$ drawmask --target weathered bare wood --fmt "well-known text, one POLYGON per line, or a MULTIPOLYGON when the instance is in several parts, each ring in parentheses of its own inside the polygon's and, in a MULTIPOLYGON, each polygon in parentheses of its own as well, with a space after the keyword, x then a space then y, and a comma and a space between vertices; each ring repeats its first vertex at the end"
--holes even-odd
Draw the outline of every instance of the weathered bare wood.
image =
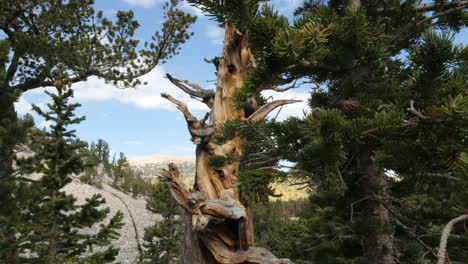
POLYGON ((162 97, 177 105, 177 107, 183 114, 186 120, 188 127, 190 133, 192 137, 191 140, 193 143, 197 145, 209 142, 214 132, 214 126, 206 124, 206 120, 209 116, 209 112, 202 120, 199 120, 194 116, 191 113, 185 103, 182 102, 165 93, 161 93, 162 97))
POLYGON ((218 263, 226 264, 237 263, 262 264, 291 264, 292 262, 287 259, 279 259, 275 257, 272 253, 267 250, 263 248, 257 247, 251 247, 246 250, 234 250, 231 248, 226 246, 221 239, 217 237, 215 233, 205 233, 201 238, 206 244, 208 248, 218 263))
POLYGON ((186 93, 193 97, 201 99, 203 103, 204 103, 210 108, 214 107, 213 106, 213 102, 215 94, 215 92, 214 91, 201 88, 199 85, 189 81, 175 78, 171 75, 167 73, 166 78, 172 83, 186 93))
POLYGON ((233 189, 227 189, 222 192, 222 197, 217 200, 207 200, 201 204, 201 209, 202 213, 217 217, 228 219, 237 220, 246 219, 246 209, 239 201, 235 199, 235 195, 233 189))
POLYGON ((300 100, 276 100, 262 106, 248 118, 248 120, 253 121, 258 121, 266 117, 270 112, 279 107, 284 105, 289 104, 300 102, 303 102, 300 100))
POLYGON ((186 212, 191 214, 196 213, 192 208, 188 202, 195 203, 192 201, 196 201, 196 197, 191 197, 189 192, 185 187, 180 178, 180 174, 178 168, 172 163, 171 163, 168 170, 162 170, 161 175, 165 178, 172 195, 174 198, 182 207, 186 212))
POLYGON ((447 242, 453 227, 456 223, 463 221, 468 221, 468 214, 465 214, 453 219, 452 220, 448 222, 443 231, 441 238, 438 252, 437 257, 438 255, 438 260, 437 264, 445 264, 446 253, 447 249, 447 242))
POLYGON ((183 113, 185 118, 187 121, 188 122, 196 122, 197 120, 197 118, 193 116, 189 110, 186 104, 180 101, 165 93, 161 93, 161 96, 166 99, 175 104, 179 110, 183 113))
MULTIPOLYGON (((215 155, 238 157, 242 156, 244 140, 240 138, 235 138, 222 145, 212 144, 211 139, 216 132, 215 128, 229 120, 238 119, 247 120, 247 115, 244 109, 239 109, 234 106, 236 92, 243 87, 247 72, 250 68, 255 67, 255 61, 248 47, 247 35, 240 32, 235 25, 226 24, 223 55, 218 64, 216 92, 204 90, 199 86, 188 81, 176 79, 170 75, 166 75, 170 81, 194 98, 201 98, 212 110, 200 121, 188 111, 185 104, 166 94, 161 95, 175 104, 180 111, 184 114, 193 142, 197 144, 196 151, 196 173, 194 187, 188 190, 180 180, 179 172, 172 163, 168 170, 162 172, 175 199, 184 209, 187 214, 187 224, 182 249, 181 264, 207 264, 228 263, 232 264, 251 263, 270 263, 278 264, 291 262, 278 259, 265 249, 254 247, 254 235, 252 213, 249 203, 241 204, 240 199, 237 176, 240 165, 240 160, 235 158, 230 162, 218 168, 207 167, 207 161, 215 155)), ((261 108, 252 107, 255 120, 262 118, 279 105, 296 102, 295 100, 282 100, 261 108)), ((252 100, 251 105, 256 105, 252 100)))
POLYGON ((204 196, 198 191, 188 191, 180 179, 180 175, 179 171, 175 165, 171 163, 168 170, 162 170, 161 175, 166 179, 172 194, 178 203, 184 208, 186 212, 198 216, 194 219, 191 220, 196 222, 200 221, 208 223, 211 218, 206 216, 211 216, 224 219, 240 220, 246 218, 246 209, 236 198, 233 189, 229 189, 223 190, 220 198, 215 200, 206 200, 204 196), (205 215, 205 218, 200 216, 205 215))

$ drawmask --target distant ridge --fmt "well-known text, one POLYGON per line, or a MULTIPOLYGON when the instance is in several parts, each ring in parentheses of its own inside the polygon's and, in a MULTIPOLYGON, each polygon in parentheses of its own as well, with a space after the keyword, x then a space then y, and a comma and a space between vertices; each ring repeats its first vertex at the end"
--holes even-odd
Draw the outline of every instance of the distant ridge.
POLYGON ((147 164, 166 164, 172 162, 189 162, 194 163, 195 161, 195 156, 187 156, 167 155, 153 155, 149 156, 146 156, 133 158, 129 160, 130 165, 135 166, 141 166, 147 164))

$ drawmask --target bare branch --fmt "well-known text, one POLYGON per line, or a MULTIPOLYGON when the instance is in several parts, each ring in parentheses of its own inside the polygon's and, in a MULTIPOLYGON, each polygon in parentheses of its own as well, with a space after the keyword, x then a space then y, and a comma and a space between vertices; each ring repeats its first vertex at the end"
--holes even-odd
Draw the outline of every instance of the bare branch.
POLYGON ((284 92, 288 90, 298 88, 305 84, 312 83, 314 82, 312 81, 306 81, 299 83, 301 84, 296 84, 297 82, 297 80, 293 80, 295 81, 289 86, 282 88, 276 87, 276 86, 265 88, 265 90, 272 90, 278 92, 284 92))
POLYGON ((468 1, 454 1, 450 2, 444 2, 430 3, 420 4, 413 7, 413 10, 422 12, 429 11, 440 8, 453 7, 455 7, 465 5, 468 3, 468 1))
POLYGON ((424 115, 420 112, 415 109, 414 106, 414 102, 412 99, 410 102, 410 108, 407 108, 407 110, 411 112, 412 113, 413 113, 422 119, 426 120, 430 118, 424 115))
POLYGON ((187 80, 184 80, 175 78, 169 74, 166 74, 166 78, 172 83, 183 91, 188 94, 192 97, 201 98, 203 103, 204 103, 210 108, 214 107, 213 106, 214 98, 215 97, 215 93, 214 91, 201 88, 200 86, 194 83, 187 80))
POLYGON ((450 173, 420 173, 422 174, 418 174, 418 176, 423 176, 436 177, 443 178, 456 181, 461 181, 461 179, 454 176, 450 173))
POLYGON ((188 109, 188 108, 185 103, 182 102, 165 93, 161 93, 161 96, 164 98, 177 105, 177 109, 178 109, 183 113, 185 118, 187 121, 188 122, 196 122, 197 120, 197 118, 192 115, 188 109))
POLYGON ((466 9, 468 6, 468 1, 463 1, 465 2, 461 5, 444 11, 443 12, 435 13, 431 16, 423 19, 417 23, 416 22, 416 26, 419 26, 426 22, 431 21, 436 18, 452 13, 459 10, 466 9))
POLYGON ((318 70, 322 70, 330 72, 338 72, 343 71, 348 69, 338 66, 334 65, 330 65, 322 63, 311 63, 307 61, 303 61, 303 62, 289 66, 287 69, 291 71, 293 71, 297 69, 303 69, 318 70))
POLYGON ((160 174, 165 178, 172 195, 175 199, 183 208, 187 212, 192 214, 197 212, 191 207, 203 199, 202 195, 198 196, 191 195, 189 191, 185 187, 180 178, 180 173, 177 167, 172 163, 171 163, 168 170, 163 170, 160 174))
POLYGON ((210 112, 207 112, 204 117, 201 121, 201 124, 204 125, 205 125, 207 120, 210 118, 211 114, 210 112))
MULTIPOLYGON (((450 2, 437 2, 421 4, 413 6, 411 9, 417 12, 425 12, 432 11, 438 9, 452 7, 456 7, 464 5, 468 3, 468 1, 454 1, 450 2)), ((369 11, 374 15, 390 12, 398 12, 402 10, 401 8, 396 7, 384 8, 377 8, 369 11)))
POLYGON ((447 250, 446 245, 447 247, 448 238, 454 225, 459 222, 468 220, 468 214, 465 214, 451 220, 445 227, 442 234, 441 238, 438 252, 437 256, 438 260, 437 264, 445 264, 446 250, 447 250))
POLYGON ((397 223, 396 224, 403 228, 404 231, 408 233, 409 236, 415 240, 427 250, 435 257, 437 257, 436 253, 435 253, 434 249, 429 246, 417 236, 411 228, 405 225, 397 219, 395 219, 393 220, 397 223))
POLYGON ((351 202, 350 209, 351 207, 350 216, 350 222, 353 222, 354 210, 354 205, 356 204, 364 201, 371 198, 370 196, 366 196, 366 197, 360 199, 352 203, 351 202))
POLYGON ((197 145, 208 142, 211 138, 214 133, 214 125, 206 125, 206 121, 210 114, 208 112, 205 116, 201 121, 191 114, 186 105, 186 104, 180 101, 165 93, 161 93, 161 96, 166 99, 175 104, 179 110, 183 113, 186 120, 189 131, 192 137, 191 141, 197 145))
POLYGON ((250 116, 248 118, 249 121, 258 121, 264 118, 272 111, 278 107, 288 104, 296 103, 299 102, 303 102, 300 100, 276 100, 262 106, 255 112, 250 116))
POLYGON ((280 108, 273 119, 271 120, 274 122, 275 122, 281 112, 283 108, 283 106, 280 107, 280 108))
POLYGON ((296 85, 297 81, 298 80, 295 80, 292 85, 289 86, 284 88, 274 87, 276 86, 265 89, 267 90, 272 90, 278 92, 284 92, 290 89, 293 89, 298 87, 300 87, 296 85))

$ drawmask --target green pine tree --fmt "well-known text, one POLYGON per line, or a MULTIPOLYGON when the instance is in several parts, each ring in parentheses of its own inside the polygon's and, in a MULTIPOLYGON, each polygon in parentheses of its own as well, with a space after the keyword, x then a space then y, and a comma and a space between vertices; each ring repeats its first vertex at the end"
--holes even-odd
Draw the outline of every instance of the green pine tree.
POLYGON ((178 258, 180 253, 180 249, 183 230, 183 223, 181 217, 183 217, 183 213, 181 209, 173 199, 168 188, 163 181, 160 181, 154 185, 147 200, 147 209, 153 213, 161 215, 163 219, 146 228, 144 235, 144 255, 145 263, 165 264, 174 259, 178 258))
MULTIPOLYGON (((28 189, 28 182, 15 177, 18 171, 13 165, 15 156, 14 149, 17 146, 25 142, 29 130, 34 124, 31 117, 17 118, 13 107, 13 103, 18 100, 20 93, 0 94, 0 134, 0 231, 2 235, 0 239, 0 260, 15 261, 18 255, 17 250, 19 243, 15 238, 15 225, 23 220, 23 215, 21 211, 27 201, 28 189)), ((0 40, 0 83, 3 83, 7 78, 8 74, 5 66, 8 65, 10 48, 8 41, 0 40)))
POLYGON ((69 103, 73 95, 73 91, 67 82, 56 81, 56 93, 46 92, 54 101, 48 105, 49 111, 44 111, 33 105, 34 110, 47 121, 51 122, 49 130, 37 131, 32 135, 32 150, 34 155, 22 161, 24 171, 39 173, 41 177, 30 184, 30 202, 27 207, 22 209, 27 211, 27 222, 17 231, 20 235, 18 239, 21 243, 18 250, 20 254, 20 263, 109 263, 114 260, 119 250, 109 245, 112 240, 119 237, 118 231, 123 225, 123 214, 119 212, 112 216, 107 224, 103 222, 109 214, 109 208, 99 209, 106 202, 99 194, 86 199, 85 204, 77 205, 75 196, 64 193, 63 188, 72 181, 72 176, 83 172, 85 166, 79 152, 86 146, 83 142, 76 140, 75 131, 68 128, 72 125, 78 124, 86 118, 74 116, 74 110, 81 105, 69 103), (92 228, 99 228, 96 233, 87 233, 85 229, 92 228), (107 247, 102 250, 97 250, 98 247, 107 247))

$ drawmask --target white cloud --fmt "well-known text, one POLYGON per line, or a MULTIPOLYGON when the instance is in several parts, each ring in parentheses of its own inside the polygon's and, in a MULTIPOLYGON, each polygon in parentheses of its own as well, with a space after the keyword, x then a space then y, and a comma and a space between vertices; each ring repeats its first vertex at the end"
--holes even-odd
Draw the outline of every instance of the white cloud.
MULTIPOLYGON (((80 103, 115 100, 122 103, 129 104, 141 109, 163 109, 176 111, 176 107, 160 95, 163 92, 167 93, 179 100, 186 103, 190 110, 197 111, 208 110, 208 108, 202 103, 193 99, 176 87, 165 78, 165 72, 163 68, 159 66, 152 71, 141 78, 141 82, 148 82, 147 85, 141 85, 134 88, 121 89, 117 88, 111 84, 106 84, 105 81, 96 77, 91 77, 85 82, 76 83, 72 87, 75 93, 74 100, 80 103)), ((26 92, 23 96, 28 96, 41 94, 46 90, 51 91, 55 88, 47 87, 48 88, 36 89, 26 92)), ((22 97, 17 107, 22 112, 26 112, 31 108, 27 108, 28 103, 22 97)), ((45 102, 41 102, 36 105, 42 106, 45 102)))
POLYGON ((129 145, 141 145, 145 143, 141 141, 129 140, 130 141, 125 141, 124 144, 129 145))
POLYGON ((193 14, 201 18, 207 17, 206 16, 206 14, 200 9, 192 5, 186 1, 183 1, 181 5, 182 8, 187 10, 188 12, 193 14))
POLYGON ((31 104, 25 100, 25 99, 21 97, 19 101, 14 104, 15 109, 18 114, 20 115, 24 115, 28 113, 31 113, 32 109, 31 104))
MULTIPOLYGON (((158 66, 152 71, 140 79, 149 83, 146 85, 141 85, 135 88, 120 89, 110 84, 106 84, 104 80, 93 77, 89 78, 87 82, 82 82, 74 84, 72 88, 75 92, 75 96, 74 100, 80 103, 105 101, 109 101, 113 100, 134 106, 141 109, 161 109, 173 111, 177 111, 174 105, 159 95, 164 92, 185 103, 193 113, 208 111, 209 109, 202 103, 191 98, 186 94, 171 83, 164 77, 166 73, 162 67, 158 66)), ((282 120, 290 116, 303 116, 303 112, 308 109, 307 104, 310 93, 306 91, 289 90, 281 93, 270 90, 267 90, 262 93, 269 101, 280 99, 293 99, 302 100, 302 102, 283 106, 277 120, 282 120)), ((49 87, 48 88, 34 89, 25 93, 15 105, 16 110, 20 114, 24 114, 31 111, 31 106, 23 97, 40 94, 46 90, 53 91, 53 88, 49 87)), ((45 108, 45 102, 40 102, 35 104, 42 108, 45 108)), ((269 115, 270 119, 275 116, 278 110, 276 110, 269 115)))
POLYGON ((218 45, 222 45, 224 37, 224 31, 221 27, 209 24, 208 23, 207 28, 206 35, 210 38, 213 43, 214 44, 218 45))
POLYGON ((280 121, 285 119, 289 117, 304 117, 304 111, 307 111, 309 109, 307 103, 307 102, 310 97, 310 92, 301 92, 292 90, 288 90, 284 92, 276 92, 272 90, 267 90, 262 92, 262 95, 270 101, 273 100, 285 99, 302 100, 302 102, 295 103, 286 105, 270 113, 268 117, 271 118, 275 117, 278 114, 277 120, 280 121))
POLYGON ((203 110, 208 109, 203 103, 193 100, 186 94, 177 88, 165 78, 165 72, 162 67, 158 67, 140 79, 149 84, 145 85, 141 85, 134 88, 120 89, 115 87, 111 84, 106 84, 102 79, 94 78, 89 78, 88 82, 75 84, 73 88, 75 92, 75 100, 80 102, 95 101, 116 100, 124 103, 131 104, 139 108, 146 109, 167 109, 171 110, 175 109, 175 106, 159 95, 163 92, 170 94, 175 98, 187 103, 187 104, 191 110, 203 110))
POLYGON ((126 2, 131 5, 133 5, 145 8, 150 8, 152 7, 157 3, 161 1, 157 0, 123 0, 126 2))

